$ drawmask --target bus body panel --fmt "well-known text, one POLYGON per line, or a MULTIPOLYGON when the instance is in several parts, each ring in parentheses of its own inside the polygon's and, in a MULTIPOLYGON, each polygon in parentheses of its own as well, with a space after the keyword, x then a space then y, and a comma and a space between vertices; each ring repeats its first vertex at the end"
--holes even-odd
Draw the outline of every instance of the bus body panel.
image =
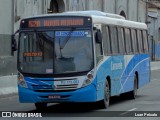
POLYGON ((78 89, 74 91, 62 92, 36 92, 33 90, 27 89, 20 86, 18 86, 19 92, 19 101, 22 103, 34 103, 43 102, 54 103, 59 102, 57 103, 64 102, 95 102, 96 100, 96 89, 94 85, 92 84, 84 88, 78 89), (49 99, 48 97, 50 96, 61 96, 61 98, 57 99, 51 99, 53 98, 49 99))
MULTIPOLYGON (((145 55, 125 56, 120 56, 106 57, 106 58, 97 69, 97 71, 95 79, 93 83, 86 87, 71 91, 59 92, 61 91, 55 92, 35 92, 34 90, 23 88, 19 86, 18 85, 19 91, 19 96, 20 102, 36 103, 37 102, 95 102, 104 99, 104 87, 105 81, 107 76, 110 76, 111 80, 111 96, 118 95, 122 93, 128 92, 133 90, 133 83, 136 70, 138 73, 138 78, 139 80, 138 87, 142 87, 143 86, 149 82, 150 71, 148 70, 150 69, 149 62, 149 56, 144 54, 145 55), (47 97, 51 95, 59 95, 62 97, 59 99, 50 99, 47 97), (129 75, 127 77, 126 73, 127 74, 129 75), (126 62, 128 59, 128 63, 126 62), (133 70, 132 66, 134 66, 133 70), (96 83, 97 81, 97 84, 93 84, 96 83), (127 60, 125 59, 128 58, 127 60)), ((34 83, 30 78, 26 77, 27 85, 30 89, 31 88, 31 84, 37 84, 41 85, 37 78, 34 83)), ((52 84, 53 86, 54 80, 55 79, 47 78, 49 79, 44 78, 45 82, 45 84, 52 84)))
POLYGON ((99 91, 97 91, 97 100, 99 100, 103 99, 104 95, 104 86, 103 86, 108 75, 110 77, 111 81, 111 96, 118 95, 122 93, 128 92, 133 90, 134 82, 134 78, 136 71, 138 74, 138 88, 142 87, 143 86, 148 83, 149 83, 150 73, 149 55, 147 54, 141 54, 143 55, 138 55, 122 56, 118 56, 106 57, 106 58, 100 66, 98 66, 97 73, 97 86, 101 86, 102 89, 98 88, 99 91))

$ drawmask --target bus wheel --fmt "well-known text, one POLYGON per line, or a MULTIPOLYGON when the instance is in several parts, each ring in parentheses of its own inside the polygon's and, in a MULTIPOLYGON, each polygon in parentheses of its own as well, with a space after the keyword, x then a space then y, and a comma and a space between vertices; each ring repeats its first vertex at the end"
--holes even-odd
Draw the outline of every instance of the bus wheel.
POLYGON ((46 109, 47 105, 47 103, 35 103, 35 106, 37 110, 44 111, 42 110, 46 109))
POLYGON ((137 76, 135 74, 134 79, 134 87, 133 85, 134 88, 132 89, 134 90, 129 93, 130 99, 135 99, 137 95, 137 88, 138 88, 137 84, 138 80, 137 82, 137 76))
POLYGON ((108 108, 109 107, 110 99, 110 87, 108 81, 106 79, 106 84, 104 90, 104 99, 100 101, 100 107, 103 108, 108 108))

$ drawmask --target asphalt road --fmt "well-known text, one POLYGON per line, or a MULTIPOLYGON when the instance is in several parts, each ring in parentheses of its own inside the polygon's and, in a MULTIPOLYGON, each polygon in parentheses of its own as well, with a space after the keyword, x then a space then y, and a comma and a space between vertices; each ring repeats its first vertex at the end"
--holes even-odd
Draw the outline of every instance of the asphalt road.
MULTIPOLYGON (((55 119, 64 119, 70 120, 70 116, 75 116, 77 120, 82 119, 82 117, 90 116, 91 117, 87 117, 87 120, 93 119, 92 120, 96 119, 98 117, 99 120, 102 119, 106 119, 102 117, 102 115, 103 117, 106 110, 108 113, 116 116, 119 115, 119 120, 123 119, 124 120, 128 120, 128 117, 123 117, 129 115, 133 112, 137 112, 138 115, 139 111, 144 111, 142 112, 143 114, 145 110, 147 113, 153 111, 153 113, 157 113, 154 111, 160 111, 160 70, 156 70, 151 72, 151 81, 149 84, 138 90, 138 95, 136 99, 134 100, 130 100, 124 96, 120 96, 112 97, 111 100, 110 106, 108 109, 104 109, 98 108, 96 104, 87 104, 89 103, 81 104, 76 104, 72 103, 68 104, 69 103, 63 104, 49 104, 48 108, 44 112, 48 114, 46 115, 54 115, 59 117, 55 119), (92 116, 96 117, 96 118, 91 118, 92 116)), ((18 102, 18 97, 19 96, 16 95, 12 96, 0 97, 0 111, 10 111, 31 112, 40 112, 35 110, 34 104, 23 104, 18 102)), ((109 119, 113 120, 118 118, 112 117, 108 118, 107 119, 108 120, 109 119)), ((140 119, 146 119, 150 120, 152 118, 150 117, 144 118, 144 117, 140 119)), ((152 119, 157 120, 160 118, 155 117, 152 119)), ((129 117, 129 119, 139 119, 129 117)))

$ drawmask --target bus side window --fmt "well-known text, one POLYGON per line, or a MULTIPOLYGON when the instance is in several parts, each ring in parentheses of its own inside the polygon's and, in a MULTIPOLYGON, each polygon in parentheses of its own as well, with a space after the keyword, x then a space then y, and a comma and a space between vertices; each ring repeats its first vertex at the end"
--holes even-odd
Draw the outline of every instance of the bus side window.
POLYGON ((110 41, 109 32, 108 26, 103 26, 102 30, 103 28, 103 34, 102 32, 103 36, 103 43, 104 55, 106 55, 106 56, 111 54, 111 45, 110 41))
POLYGON ((118 37, 119 43, 118 41, 119 45, 119 52, 122 54, 126 53, 125 52, 125 46, 124 33, 124 29, 119 27, 118 28, 118 37))
POLYGON ((117 28, 113 26, 108 27, 110 28, 111 44, 112 52, 112 54, 117 54, 118 52, 118 39, 117 32, 117 28))
POLYGON ((143 47, 142 43, 143 45, 142 40, 142 34, 141 30, 137 30, 137 34, 138 42, 139 53, 143 53, 144 52, 143 47))
POLYGON ((137 36, 135 29, 132 29, 131 32, 132 41, 133 51, 134 53, 138 53, 138 49, 137 36))
POLYGON ((133 53, 132 52, 132 48, 131 37, 130 30, 127 28, 125 28, 125 39, 126 45, 125 43, 126 47, 126 50, 127 54, 133 53))
MULTIPOLYGON (((99 43, 95 42, 96 44, 96 60, 97 58, 96 62, 99 63, 103 58, 103 52, 102 47, 102 43, 99 43)), ((96 36, 96 32, 97 32, 95 29, 94 35, 96 36)), ((96 40, 96 37, 95 38, 96 40)))
POLYGON ((147 31, 143 30, 143 40, 144 48, 144 52, 147 53, 148 51, 148 42, 147 31))

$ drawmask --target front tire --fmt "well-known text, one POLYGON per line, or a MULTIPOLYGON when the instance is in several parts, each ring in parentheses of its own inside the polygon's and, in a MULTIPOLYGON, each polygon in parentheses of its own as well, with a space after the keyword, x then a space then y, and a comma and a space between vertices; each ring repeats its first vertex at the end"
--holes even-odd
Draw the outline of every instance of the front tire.
POLYGON ((47 103, 35 103, 35 105, 36 109, 42 111, 47 108, 47 103))
POLYGON ((108 81, 106 79, 106 83, 104 89, 104 99, 99 102, 99 103, 102 109, 103 108, 108 108, 109 107, 110 99, 110 87, 108 81))
POLYGON ((135 74, 134 79, 134 84, 133 88, 134 86, 133 91, 132 90, 129 94, 129 98, 132 99, 136 99, 137 95, 138 83, 137 85, 138 79, 137 81, 137 76, 135 74))

